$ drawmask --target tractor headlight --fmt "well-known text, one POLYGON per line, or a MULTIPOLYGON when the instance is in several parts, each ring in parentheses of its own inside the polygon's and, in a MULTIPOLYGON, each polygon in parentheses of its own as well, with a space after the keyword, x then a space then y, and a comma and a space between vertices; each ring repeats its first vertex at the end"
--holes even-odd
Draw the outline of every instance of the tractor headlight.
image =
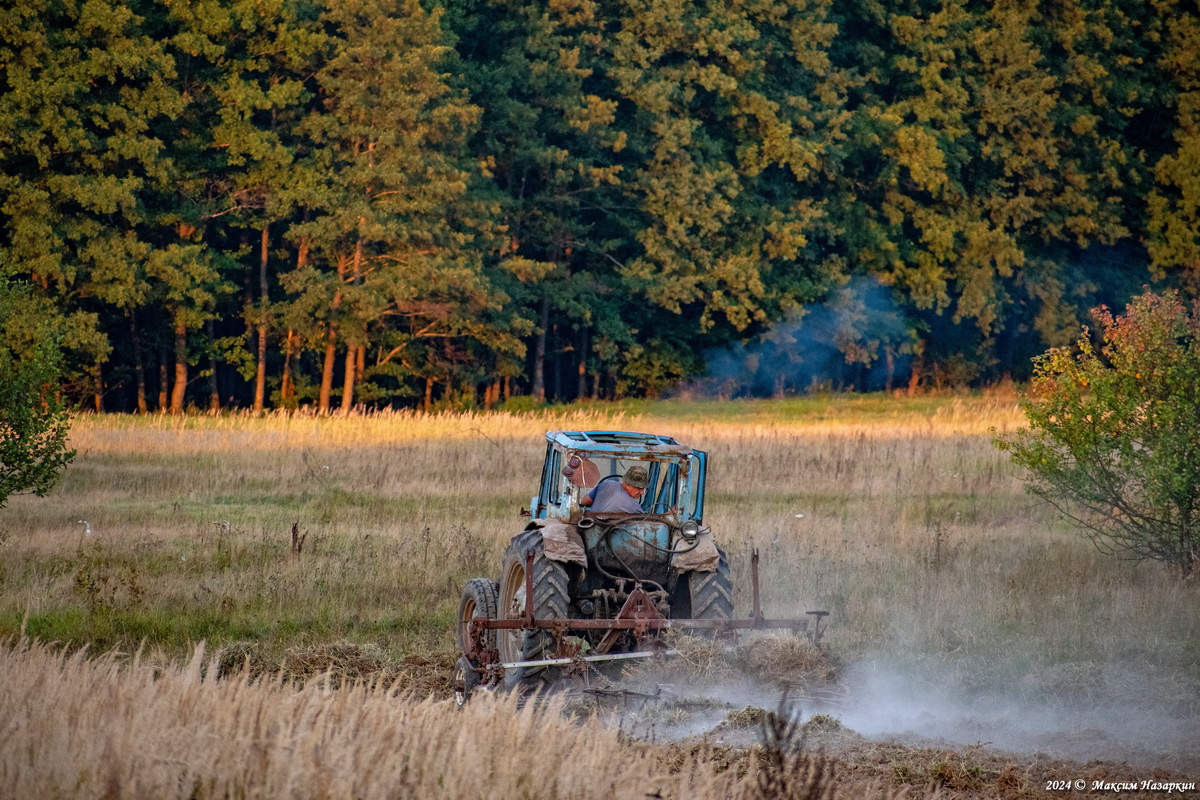
POLYGON ((694 520, 687 520, 680 525, 679 531, 681 535, 686 541, 690 543, 695 541, 700 531, 700 524, 694 520))

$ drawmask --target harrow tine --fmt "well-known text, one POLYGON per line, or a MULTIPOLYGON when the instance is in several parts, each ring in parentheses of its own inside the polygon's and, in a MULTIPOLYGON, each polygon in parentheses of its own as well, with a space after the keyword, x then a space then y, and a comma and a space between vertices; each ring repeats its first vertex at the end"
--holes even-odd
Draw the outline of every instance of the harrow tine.
POLYGON ((583 662, 587 663, 622 660, 651 658, 657 656, 681 655, 677 650, 656 650, 654 651, 640 651, 628 653, 567 657, 502 663, 498 665, 505 669, 511 669, 540 666, 563 666, 583 662))
POLYGON ((759 552, 756 546, 751 553, 751 571, 752 589, 753 611, 751 617, 757 626, 764 624, 765 619, 761 609, 759 574, 759 552))

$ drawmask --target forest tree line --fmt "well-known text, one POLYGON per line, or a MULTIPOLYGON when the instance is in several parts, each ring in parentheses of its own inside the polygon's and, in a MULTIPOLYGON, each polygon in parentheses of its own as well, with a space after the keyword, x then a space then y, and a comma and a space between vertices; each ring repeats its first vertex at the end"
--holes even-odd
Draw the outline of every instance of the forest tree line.
POLYGON ((20 291, 22 312, 0 322, 12 348, 34 327, 51 325, 66 356, 63 396, 88 408, 137 411, 219 408, 494 405, 516 395, 551 400, 657 394, 742 352, 741 391, 789 393, 822 383, 849 390, 984 382, 1029 375, 1029 356, 1072 341, 1096 304, 1120 305, 1147 283, 1200 291, 1200 17, 1194 4, 1168 0, 697 0, 128 0, 13 0, 0 11, 0 291, 20 291), (803 342, 817 339, 836 358, 833 372, 815 370, 803 342))

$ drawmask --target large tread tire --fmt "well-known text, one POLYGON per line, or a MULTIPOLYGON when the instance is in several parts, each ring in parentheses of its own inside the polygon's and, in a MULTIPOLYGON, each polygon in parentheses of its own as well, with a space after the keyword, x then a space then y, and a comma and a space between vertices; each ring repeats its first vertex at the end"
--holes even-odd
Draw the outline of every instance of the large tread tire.
POLYGON ((692 572, 688 574, 691 614, 694 619, 733 619, 734 613, 731 571, 726 553, 718 547, 719 560, 717 570, 710 572, 692 572))
MULTIPOLYGON (((460 652, 466 654, 468 650, 467 644, 468 624, 473 617, 482 616, 488 619, 496 619, 498 607, 498 592, 496 584, 492 581, 484 578, 472 578, 465 584, 460 601, 456 630, 460 652)), ((497 633, 494 629, 487 632, 485 642, 487 649, 496 649, 497 633)))
MULTIPOLYGON (((532 567, 534 615, 539 619, 567 618, 569 614, 569 576, 564 565, 546 558, 540 530, 525 531, 516 537, 506 551, 500 586, 500 618, 520 618, 525 608, 525 553, 532 549, 534 554, 532 567)), ((499 638, 500 655, 503 662, 539 660, 554 657, 555 637, 549 630, 504 631, 499 638)), ((525 694, 551 687, 559 681, 562 671, 559 667, 533 666, 506 670, 505 686, 525 694)))

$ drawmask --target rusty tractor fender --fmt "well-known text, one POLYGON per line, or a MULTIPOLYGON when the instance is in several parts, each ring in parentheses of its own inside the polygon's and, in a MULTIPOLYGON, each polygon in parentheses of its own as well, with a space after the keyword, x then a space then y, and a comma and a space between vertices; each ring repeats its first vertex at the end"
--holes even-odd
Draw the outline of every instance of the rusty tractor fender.
POLYGON ((536 519, 527 524, 526 530, 541 530, 545 558, 562 563, 573 563, 587 569, 587 556, 583 540, 575 525, 570 524, 551 519, 536 519))

